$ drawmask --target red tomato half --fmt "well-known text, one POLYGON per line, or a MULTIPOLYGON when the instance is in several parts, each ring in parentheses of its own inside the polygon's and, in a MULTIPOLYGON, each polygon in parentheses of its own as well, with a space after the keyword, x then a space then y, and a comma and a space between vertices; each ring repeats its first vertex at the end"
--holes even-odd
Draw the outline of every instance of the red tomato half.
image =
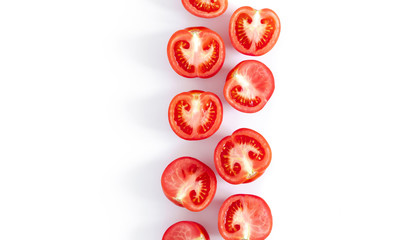
POLYGON ((227 8, 228 4, 228 1, 226 0, 182 0, 182 4, 186 9, 188 11, 192 14, 199 17, 207 18, 211 18, 219 16, 225 12, 227 8))
POLYGON ((245 194, 237 194, 239 195, 234 195, 225 200, 220 209, 218 219, 218 227, 220 233, 225 240, 264 240, 270 234, 272 227, 272 217, 270 209, 266 202, 258 196, 245 194))
POLYGON ((258 56, 265 54, 272 49, 278 39, 280 32, 280 21, 276 13, 269 9, 257 10, 247 6, 238 9, 234 12, 230 20, 229 29, 230 39, 235 49, 242 53, 247 55, 258 56))
POLYGON ((249 183, 261 176, 269 165, 271 160, 271 150, 269 144, 262 135, 255 131, 247 128, 237 129, 231 136, 224 137, 218 144, 214 153, 214 162, 218 173, 223 179, 232 184, 249 183))
POLYGON ((169 106, 168 116, 170 125, 173 131, 180 137, 187 140, 198 140, 207 138, 216 132, 219 128, 222 122, 223 114, 222 104, 218 96, 213 93, 196 90, 193 91, 180 93, 173 98, 169 106))
POLYGON ((195 222, 189 221, 182 221, 174 224, 167 229, 163 236, 162 240, 208 240, 210 239, 208 234, 205 228, 201 225, 195 222))
POLYGON ((172 67, 179 75, 190 78, 198 77, 203 78, 208 78, 214 76, 221 68, 225 59, 225 46, 223 40, 216 32, 204 27, 191 27, 175 32, 171 37, 168 43, 167 52, 169 62, 172 67))
POLYGON ((252 113, 256 112, 262 109, 270 98, 273 92, 275 87, 273 74, 268 67, 261 62, 254 60, 247 60, 241 62, 231 70, 227 77, 224 89, 224 95, 228 103, 233 107, 241 112, 252 113))
POLYGON ((197 212, 206 208, 211 202, 215 195, 217 183, 215 174, 209 167, 197 159, 190 157, 181 157, 170 163, 163 172, 161 180, 162 188, 167 198, 177 205, 186 208, 191 211, 197 212))

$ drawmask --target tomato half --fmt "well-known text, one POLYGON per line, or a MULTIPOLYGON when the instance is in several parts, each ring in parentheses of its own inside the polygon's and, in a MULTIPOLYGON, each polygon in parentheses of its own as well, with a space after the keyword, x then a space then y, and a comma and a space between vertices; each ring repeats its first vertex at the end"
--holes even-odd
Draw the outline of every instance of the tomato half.
POLYGON ((261 134, 253 130, 245 128, 237 129, 231 136, 224 137, 218 144, 214 153, 214 162, 218 173, 223 179, 232 184, 250 183, 261 176, 269 165, 271 160, 271 150, 269 144, 261 134))
POLYGON ((169 62, 173 69, 180 75, 189 78, 199 77, 202 78, 208 78, 214 76, 221 68, 225 59, 225 46, 223 40, 216 32, 204 27, 191 27, 175 32, 171 37, 168 43, 167 52, 169 62))
POLYGON ((210 239, 208 234, 205 228, 201 225, 195 222, 189 221, 182 221, 174 224, 169 227, 164 234, 162 240, 208 240, 210 239))
POLYGON ((175 204, 179 206, 184 207, 191 211, 197 212, 206 208, 211 202, 214 197, 216 191, 217 183, 216 177, 213 171, 206 165, 197 159, 190 157, 181 157, 170 163, 163 172, 161 180, 162 188, 165 196, 175 204))
POLYGON ((225 98, 230 105, 241 112, 252 113, 259 111, 263 108, 270 98, 274 91, 275 87, 273 74, 265 64, 256 60, 245 60, 234 67, 228 74, 224 88, 224 94, 225 98))
POLYGON ((272 217, 270 209, 266 202, 258 196, 245 194, 238 194, 232 196, 225 200, 220 209, 218 217, 218 227, 220 233, 225 240, 264 240, 270 234, 272 227, 272 217))
POLYGON ((170 125, 173 131, 180 137, 187 140, 197 140, 204 139, 211 136, 213 134, 218 130, 221 124, 223 116, 223 111, 222 104, 218 96, 210 92, 205 92, 197 90, 194 90, 189 92, 184 92, 177 95, 172 99, 169 106, 168 117, 170 125))
POLYGON ((211 18, 219 16, 225 12, 227 8, 228 4, 228 0, 182 0, 182 3, 186 10, 190 12, 192 14, 199 17, 207 18, 211 18))
POLYGON ((271 50, 276 43, 280 33, 280 21, 276 13, 269 9, 265 9, 257 10, 247 6, 238 9, 234 12, 230 20, 229 29, 230 39, 235 49, 240 52, 247 55, 258 56, 262 55, 271 50))

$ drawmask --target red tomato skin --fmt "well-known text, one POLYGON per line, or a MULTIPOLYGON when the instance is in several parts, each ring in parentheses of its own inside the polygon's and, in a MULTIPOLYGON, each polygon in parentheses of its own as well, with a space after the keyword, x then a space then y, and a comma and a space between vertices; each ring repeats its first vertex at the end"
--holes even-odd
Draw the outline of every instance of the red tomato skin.
POLYGON ((250 237, 245 239, 252 240, 265 240, 270 234, 272 229, 273 223, 272 215, 270 208, 263 198, 258 196, 249 194, 237 194, 231 196, 224 201, 220 209, 218 216, 218 229, 222 237, 226 240, 241 240, 245 238, 237 233, 230 233, 227 231, 225 226, 228 213, 229 207, 232 203, 238 200, 245 201, 252 201, 253 205, 258 204, 256 211, 263 212, 263 218, 266 222, 263 223, 263 233, 253 234, 250 229, 250 237))
POLYGON ((264 174, 265 170, 267 169, 270 164, 272 156, 271 149, 266 139, 259 133, 251 129, 245 128, 241 128, 233 132, 232 135, 224 137, 217 145, 214 152, 214 163, 217 171, 221 178, 228 182, 228 183, 236 185, 239 184, 249 183, 254 181, 264 174), (264 151, 265 155, 261 162, 257 164, 253 170, 256 170, 257 173, 248 179, 243 176, 237 175, 239 176, 230 176, 224 171, 222 162, 221 158, 221 154, 225 145, 228 141, 232 141, 238 135, 248 136, 254 139, 260 143, 264 151))
POLYGON ((222 67, 225 60, 226 51, 225 50, 225 45, 223 40, 219 34, 208 28, 200 26, 195 27, 191 27, 179 30, 172 35, 168 42, 167 48, 167 52, 168 60, 171 66, 176 73, 184 77, 189 78, 197 78, 195 77, 204 78, 208 78, 212 77, 218 73, 222 67), (219 46, 219 50, 218 59, 214 66, 213 66, 212 70, 206 72, 202 72, 198 70, 192 73, 187 72, 181 68, 177 60, 176 60, 174 47, 176 42, 180 40, 186 40, 191 39, 191 32, 198 31, 204 35, 211 35, 216 42, 217 42, 219 46))
POLYGON ((278 16, 273 10, 266 8, 259 10, 253 8, 248 6, 244 6, 239 8, 232 14, 229 25, 229 34, 231 42, 234 48, 239 52, 246 55, 253 56, 260 56, 265 54, 271 50, 275 45, 278 39, 280 34, 281 28, 280 20, 278 16), (254 13, 255 11, 264 12, 270 16, 275 22, 275 29, 273 34, 267 46, 261 49, 257 50, 251 49, 247 49, 242 46, 236 37, 235 22, 238 16, 242 13, 254 13))
POLYGON ((228 0, 220 0, 220 3, 222 7, 217 11, 215 11, 210 13, 204 12, 206 11, 201 11, 197 9, 191 4, 189 0, 182 0, 182 3, 185 9, 190 13, 198 17, 205 18, 214 18, 219 16, 223 14, 226 10, 228 6, 228 0))
MULTIPOLYGON (((180 207, 186 208, 190 211, 194 212, 198 212, 203 210, 209 206, 213 199, 215 195, 217 187, 217 181, 216 176, 212 169, 205 164, 199 160, 192 157, 185 156, 176 159, 169 164, 165 169, 162 175, 161 179, 161 183, 164 194, 171 202, 180 207), (202 204, 198 206, 189 201, 185 201, 179 202, 174 198, 175 196, 171 190, 171 188, 167 181, 170 176, 176 172, 182 169, 182 168, 177 169, 177 164, 179 168, 179 164, 185 166, 195 164, 199 167, 203 168, 205 173, 210 177, 210 188, 209 193, 206 198, 202 204)), ((186 194, 184 198, 185 200, 189 197, 186 194)))
POLYGON ((192 221, 180 221, 170 226, 165 232, 163 236, 162 240, 175 240, 179 238, 186 237, 185 239, 195 239, 200 238, 202 234, 205 240, 210 240, 209 235, 205 228, 200 224, 192 221), (182 234, 185 234, 185 236, 182 236, 182 234), (188 233, 191 236, 187 236, 188 233))
MULTIPOLYGON (((224 96, 227 102, 234 108, 239 111, 246 113, 254 113, 259 111, 264 108, 267 103, 275 90, 275 86, 274 77, 270 69, 266 65, 259 61, 255 60, 244 60, 238 64, 228 73, 224 87, 224 96), (235 76, 234 76, 236 72, 240 72, 244 68, 248 67, 250 65, 256 66, 263 69, 264 74, 266 74, 264 80, 266 85, 268 85, 268 89, 265 89, 265 94, 260 96, 261 101, 258 105, 253 107, 244 106, 235 101, 231 96, 232 84, 234 84, 235 76)), ((247 76, 250 77, 252 76, 247 76)))
POLYGON ((206 92, 199 90, 194 90, 187 92, 183 92, 175 96, 171 101, 169 106, 168 115, 169 124, 174 133, 179 137, 185 140, 191 141, 198 140, 202 140, 207 138, 213 135, 219 128, 222 122, 223 118, 223 106, 221 101, 217 95, 211 92, 206 92), (212 128, 207 132, 203 134, 198 134, 188 135, 179 130, 175 120, 174 119, 174 108, 178 100, 183 96, 189 96, 194 94, 209 95, 212 100, 214 100, 217 106, 217 110, 215 123, 214 123, 212 128))

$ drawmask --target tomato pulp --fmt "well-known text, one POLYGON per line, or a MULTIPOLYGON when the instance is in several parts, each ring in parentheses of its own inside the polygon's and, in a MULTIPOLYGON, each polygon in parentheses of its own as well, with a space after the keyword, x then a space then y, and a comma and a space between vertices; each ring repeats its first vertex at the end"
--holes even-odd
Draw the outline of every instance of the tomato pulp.
POLYGON ((280 21, 276 13, 269 9, 265 9, 257 10, 247 6, 238 9, 234 12, 230 20, 229 27, 229 33, 232 44, 236 50, 246 55, 259 56, 264 54, 271 50, 277 41, 280 33, 280 21))
POLYGON ((245 128, 237 129, 231 136, 224 137, 218 144, 214 153, 214 162, 218 173, 224 180, 232 184, 248 183, 254 181, 263 174, 270 163, 271 159, 271 150, 269 144, 261 134, 253 130, 245 128))
POLYGON ((197 140, 204 139, 211 136, 213 134, 218 130, 222 122, 223 114, 222 104, 218 96, 210 92, 205 92, 197 90, 195 90, 188 92, 184 92, 177 95, 172 99, 169 106, 168 117, 170 125, 173 131, 180 137, 187 140, 197 140))
POLYGON ((169 62, 175 72, 182 76, 189 78, 199 77, 202 78, 208 78, 214 76, 221 68, 225 59, 225 46, 223 40, 216 32, 204 27, 191 27, 175 32, 171 37, 168 43, 167 52, 169 62))
POLYGON ((167 166, 162 175, 161 182, 163 191, 166 197, 175 204, 181 207, 184 207, 191 211, 197 212, 206 208, 211 202, 216 192, 217 182, 214 172, 206 165, 197 159, 190 157, 182 157, 173 161, 167 166))
POLYGON ((241 112, 252 113, 260 111, 267 103, 274 91, 275 87, 274 78, 272 73, 266 65, 256 60, 245 60, 234 67, 228 74, 224 88, 224 94, 225 98, 230 105, 241 112))
POLYGON ((182 0, 182 3, 186 10, 190 12, 192 14, 199 17, 207 18, 211 18, 219 16, 225 12, 227 8, 228 4, 228 0, 182 0))
POLYGON ((162 240, 196 240, 194 239, 203 240, 208 240, 210 239, 208 234, 205 228, 201 225, 195 222, 189 221, 182 221, 174 224, 167 229, 163 236, 162 240))
POLYGON ((272 215, 269 207, 263 199, 255 195, 243 194, 238 194, 232 196, 225 200, 220 209, 218 217, 218 228, 220 233, 225 240, 264 240, 270 234, 272 227, 272 215))

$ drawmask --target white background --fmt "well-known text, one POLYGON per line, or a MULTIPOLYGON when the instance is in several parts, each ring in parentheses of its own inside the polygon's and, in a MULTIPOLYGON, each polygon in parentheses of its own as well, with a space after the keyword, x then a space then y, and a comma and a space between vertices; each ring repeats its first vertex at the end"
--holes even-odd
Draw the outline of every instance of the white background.
POLYGON ((0 1, 0 239, 9 240, 71 240, 96 240, 160 239, 166 228, 179 220, 194 220, 204 225, 213 239, 221 239, 217 229, 217 212, 224 199, 234 193, 252 193, 263 197, 271 207, 275 224, 269 239, 346 240, 400 239, 400 186, 400 105, 400 52, 399 15, 395 0, 372 1, 366 0, 321 1, 317 0, 230 0, 228 10, 217 19, 203 19, 190 15, 177 0, 71 0, 67 1, 37 0, 0 1), (162 193, 160 178, 164 167, 174 159, 186 155, 200 159, 213 169, 213 150, 220 139, 242 126, 261 132, 271 145, 273 156, 271 164, 264 175, 254 183, 238 186, 227 184, 219 177, 216 197, 207 209, 199 213, 192 213, 169 202, 162 193), (227 53, 223 68, 215 77, 208 79, 186 79, 177 75, 167 62, 166 47, 169 38, 176 30, 199 25, 208 27, 218 32, 226 43, 227 53), (213 91, 221 98, 224 108, 224 119, 219 131, 209 139, 193 142, 182 140, 171 131, 167 119, 168 102, 178 93, 194 89, 213 91), (276 89, 270 101, 260 113, 244 114, 233 109, 223 98, 222 90, 227 72, 244 59, 257 59, 269 66, 275 77, 276 89), (228 37, 228 21, 234 10, 245 5, 259 8, 271 8, 280 16, 282 27, 281 35, 274 49, 262 57, 249 57, 234 51, 228 37))

